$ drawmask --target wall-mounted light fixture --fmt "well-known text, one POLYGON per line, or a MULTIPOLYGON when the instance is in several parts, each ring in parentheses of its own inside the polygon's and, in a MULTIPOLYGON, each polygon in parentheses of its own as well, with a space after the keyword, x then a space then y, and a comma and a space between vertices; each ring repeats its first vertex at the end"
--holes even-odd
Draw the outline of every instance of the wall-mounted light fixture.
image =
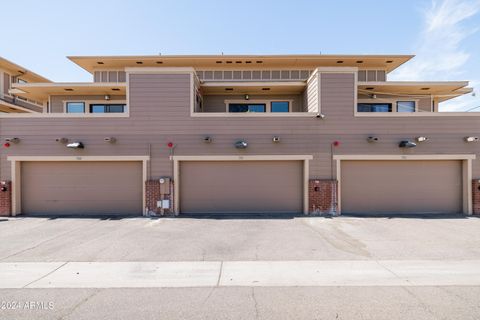
POLYGON ((465 142, 477 142, 479 141, 479 137, 469 136, 464 138, 465 142))
POLYGON ((246 95, 244 96, 245 100, 249 100, 249 98, 250 98, 248 94, 244 94, 246 95))
POLYGON ((116 142, 116 138, 114 137, 106 137, 105 136, 104 141, 110 143, 114 143, 116 142))
POLYGON ((377 97, 377 95, 375 94, 371 94, 371 98, 373 99, 376 99, 377 97))
POLYGON ((236 142, 235 142, 234 146, 236 147, 234 148, 241 149, 246 149, 248 147, 248 143, 244 140, 240 140, 236 142))
POLYGON ((105 100, 109 101, 107 100, 110 100, 111 97, 109 96, 111 95, 105 95, 104 99, 105 97, 105 100))
POLYGON ((68 138, 62 137, 60 138, 56 138, 55 141, 63 144, 69 143, 67 142, 69 141, 68 138))
POLYGON ((424 136, 418 136, 420 137, 416 137, 415 140, 418 142, 425 142, 429 140, 429 138, 424 136))
POLYGON ((367 139, 368 142, 371 143, 378 142, 379 140, 379 138, 374 136, 369 136, 367 139))
POLYGON ((321 113, 317 113, 316 116, 316 118, 323 119, 325 118, 325 115, 321 113))
POLYGON ((280 137, 279 136, 275 136, 273 137, 272 138, 272 142, 276 143, 280 142, 280 137))
POLYGON ((203 142, 207 143, 211 143, 213 140, 213 138, 209 136, 205 136, 203 139, 203 142))
POLYGON ((415 142, 410 141, 406 140, 404 140, 400 142, 399 145, 400 148, 412 148, 417 146, 415 142))
POLYGON ((84 144, 81 142, 73 142, 68 144, 67 143, 67 148, 78 149, 84 149, 84 144))
POLYGON ((16 144, 20 142, 20 139, 16 137, 12 137, 14 138, 7 138, 6 137, 5 142, 10 143, 12 143, 16 144))

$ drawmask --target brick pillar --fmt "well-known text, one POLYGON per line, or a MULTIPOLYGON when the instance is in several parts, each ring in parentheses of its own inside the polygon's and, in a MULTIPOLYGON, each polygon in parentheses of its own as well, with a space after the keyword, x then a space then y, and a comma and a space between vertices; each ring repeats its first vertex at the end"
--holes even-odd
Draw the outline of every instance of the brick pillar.
POLYGON ((146 204, 147 210, 149 214, 162 215, 162 209, 157 207, 157 201, 164 200, 170 200, 170 209, 164 209, 163 215, 169 215, 173 214, 173 181, 170 180, 169 191, 168 193, 161 193, 161 185, 158 179, 156 180, 150 180, 146 181, 146 188, 145 192, 146 200, 146 204))
POLYGON ((337 180, 309 180, 309 213, 319 213, 338 214, 337 205, 337 180))
POLYGON ((480 215, 480 186, 479 179, 475 179, 473 180, 472 181, 472 200, 473 202, 472 207, 473 211, 472 209, 474 215, 480 215))
POLYGON ((12 202, 11 195, 11 182, 9 181, 0 181, 0 216, 10 216, 11 214, 11 204, 12 206, 11 200, 12 202))

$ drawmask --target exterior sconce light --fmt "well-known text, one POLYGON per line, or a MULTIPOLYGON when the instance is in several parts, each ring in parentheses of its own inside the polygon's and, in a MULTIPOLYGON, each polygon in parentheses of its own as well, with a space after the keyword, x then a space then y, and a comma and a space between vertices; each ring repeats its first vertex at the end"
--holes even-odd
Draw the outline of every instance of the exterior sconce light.
POLYGON ((209 136, 205 136, 203 139, 204 142, 207 143, 211 143, 213 140, 213 138, 209 136))
POLYGON ((68 144, 67 143, 67 148, 78 149, 84 149, 84 146, 82 142, 73 142, 68 144))
POLYGON ((280 137, 279 136, 275 136, 272 138, 272 142, 276 143, 280 142, 280 137))
POLYGON ((378 142, 379 140, 379 138, 374 136, 369 136, 367 139, 368 142, 371 143, 378 142))
POLYGON ((321 113, 317 113, 316 116, 316 118, 323 119, 325 118, 325 115, 321 113))
POLYGON ((418 136, 420 137, 416 137, 415 140, 418 142, 425 142, 429 140, 429 138, 424 136, 418 136))
POLYGON ((478 137, 471 136, 463 138, 465 139, 465 142, 475 142, 479 141, 479 138, 478 137))
POLYGON ((114 137, 105 137, 104 140, 105 142, 114 143, 116 142, 116 138, 114 137))
POLYGON ((0 190, 1 192, 5 192, 9 190, 8 189, 7 185, 5 181, 3 181, 0 183, 1 185, 0 190))
POLYGON ((376 94, 372 94, 371 97, 372 99, 376 99, 377 98, 376 94))
POLYGON ((106 101, 110 100, 110 95, 105 95, 104 99, 105 97, 105 100, 108 100, 106 101))
POLYGON ((12 137, 14 138, 6 138, 5 141, 7 143, 12 143, 16 144, 20 142, 20 139, 16 137, 12 137))
POLYGON ((234 146, 236 147, 234 148, 241 149, 246 149, 248 147, 248 143, 247 142, 243 140, 238 140, 240 141, 235 142, 234 146))
POLYGON ((410 141, 406 140, 404 140, 400 142, 399 145, 400 148, 412 148, 417 146, 415 142, 410 141))
POLYGON ((245 100, 249 100, 249 95, 247 94, 245 94, 245 98, 244 96, 245 100))
POLYGON ((61 138, 56 138, 55 141, 60 143, 64 144, 68 143, 68 139, 63 137, 61 138))

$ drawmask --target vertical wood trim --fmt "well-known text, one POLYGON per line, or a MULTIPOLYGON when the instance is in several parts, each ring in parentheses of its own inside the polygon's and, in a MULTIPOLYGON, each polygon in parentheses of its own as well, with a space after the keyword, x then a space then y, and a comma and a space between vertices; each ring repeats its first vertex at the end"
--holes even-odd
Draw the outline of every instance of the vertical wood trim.
POLYGON ((146 204, 146 190, 147 172, 148 165, 147 161, 149 160, 143 160, 142 163, 142 181, 143 179, 142 186, 142 209, 143 215, 147 215, 146 204))
POLYGON ((340 215, 341 213, 341 161, 340 159, 336 159, 336 177, 335 177, 337 181, 337 214, 340 215))
POLYGON ((20 168, 21 162, 19 161, 12 161, 11 165, 12 175, 12 216, 16 216, 17 214, 21 213, 21 191, 20 193, 21 187, 21 166, 20 168))
POLYGON ((303 181, 304 179, 303 188, 303 212, 306 216, 308 214, 309 206, 309 160, 306 159, 302 162, 304 162, 303 173, 304 174, 303 181))
POLYGON ((180 179, 179 164, 179 160, 175 159, 173 160, 174 178, 174 200, 173 207, 175 215, 178 215, 180 212, 180 179))

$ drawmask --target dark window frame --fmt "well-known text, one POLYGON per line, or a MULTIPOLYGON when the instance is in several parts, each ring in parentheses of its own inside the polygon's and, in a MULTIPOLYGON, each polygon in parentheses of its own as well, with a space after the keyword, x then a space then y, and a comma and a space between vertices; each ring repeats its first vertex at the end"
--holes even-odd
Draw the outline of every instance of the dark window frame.
POLYGON ((267 107, 266 103, 229 103, 228 106, 228 113, 266 113, 267 111, 267 107), (261 106, 263 107, 263 111, 250 111, 248 107, 246 111, 232 111, 232 106, 248 106, 246 107, 253 106, 261 106))
POLYGON ((417 105, 416 101, 412 100, 398 100, 400 101, 396 101, 396 112, 405 113, 411 113, 416 112, 417 106, 417 105), (413 111, 399 111, 399 103, 413 103, 413 111))
POLYGON ((106 103, 91 103, 93 104, 89 104, 89 113, 125 113, 126 111, 126 104, 116 103, 104 104, 106 103), (96 106, 102 106, 104 107, 104 111, 102 112, 93 112, 93 108, 96 106), (115 106, 120 106, 122 107, 122 111, 121 112, 117 112, 111 111, 111 107, 117 107, 115 106))
POLYGON ((291 105, 290 101, 284 100, 280 101, 280 100, 276 101, 270 101, 270 112, 273 113, 287 113, 291 112, 291 105), (275 103, 286 103, 287 105, 287 111, 273 111, 273 104, 275 103))
POLYGON ((357 107, 356 111, 360 113, 389 113, 393 112, 393 104, 391 103, 357 103, 357 107), (389 111, 373 111, 373 109, 371 108, 379 107, 381 106, 387 106, 388 110, 389 111), (361 107, 366 107, 364 108, 370 107, 370 110, 361 110, 361 107))
POLYGON ((86 109, 86 103, 83 101, 69 101, 65 103, 65 113, 85 113, 86 109), (83 106, 83 111, 81 112, 73 112, 69 111, 69 105, 71 104, 82 104, 83 106))

